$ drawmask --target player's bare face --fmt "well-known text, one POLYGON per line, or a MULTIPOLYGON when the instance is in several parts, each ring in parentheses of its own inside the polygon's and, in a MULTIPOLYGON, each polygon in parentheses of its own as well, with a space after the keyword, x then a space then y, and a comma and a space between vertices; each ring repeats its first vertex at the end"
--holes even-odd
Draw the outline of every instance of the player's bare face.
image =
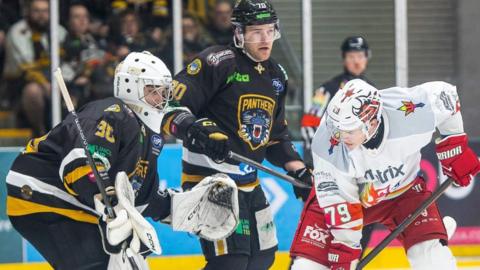
POLYGON ((147 103, 156 108, 161 109, 161 104, 163 104, 164 99, 162 93, 162 87, 155 86, 151 85, 147 85, 144 89, 144 99, 147 103))
POLYGON ((346 131, 339 130, 340 135, 340 139, 345 145, 348 149, 348 150, 352 150, 356 148, 365 142, 366 136, 362 131, 361 129, 354 129, 356 130, 346 131))
POLYGON ((271 54, 273 43, 276 37, 276 30, 274 24, 267 24, 263 25, 254 25, 246 26, 244 36, 244 48, 252 57, 258 61, 264 61, 268 60, 271 54))
MULTIPOLYGON (((352 150, 365 143, 366 143, 367 135, 363 132, 361 128, 356 129, 348 131, 338 130, 340 141, 341 141, 345 144, 348 149, 348 150, 352 150)), ((377 128, 380 123, 377 119, 373 119, 371 120, 370 121, 370 127, 368 131, 369 134, 368 134, 371 139, 372 135, 376 132, 377 128)))
POLYGON ((344 63, 345 68, 353 75, 357 76, 363 73, 367 67, 368 59, 364 51, 352 51, 345 54, 344 63))

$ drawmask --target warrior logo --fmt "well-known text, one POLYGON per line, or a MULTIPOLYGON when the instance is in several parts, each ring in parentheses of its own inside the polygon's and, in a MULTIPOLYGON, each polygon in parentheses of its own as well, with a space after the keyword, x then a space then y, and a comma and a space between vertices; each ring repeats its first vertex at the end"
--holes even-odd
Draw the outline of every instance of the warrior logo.
POLYGON ((403 105, 396 110, 404 111, 405 112, 405 116, 407 116, 411 113, 414 113, 416 108, 420 108, 425 106, 425 104, 424 103, 420 103, 416 104, 411 101, 402 101, 402 103, 403 105))
POLYGON ((269 97, 252 94, 242 95, 239 100, 238 107, 238 121, 239 127, 238 134, 248 144, 252 150, 255 150, 262 146, 268 144, 270 132, 272 125, 272 118, 275 105, 275 101, 269 97))

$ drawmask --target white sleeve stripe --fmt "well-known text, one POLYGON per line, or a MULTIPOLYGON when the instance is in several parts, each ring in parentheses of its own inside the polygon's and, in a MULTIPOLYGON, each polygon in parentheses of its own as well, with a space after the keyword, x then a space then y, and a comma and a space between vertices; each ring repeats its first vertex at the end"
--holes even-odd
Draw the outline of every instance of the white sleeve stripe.
POLYGON ((357 219, 359 220, 350 221, 352 222, 345 223, 341 225, 335 226, 336 228, 347 229, 354 228, 352 227, 357 227, 363 224, 363 219, 357 219))
POLYGON ((63 183, 63 175, 65 167, 66 166, 70 163, 77 159, 82 158, 86 158, 86 156, 83 148, 74 148, 65 156, 60 165, 59 170, 59 176, 63 183))
POLYGON ((98 212, 86 205, 79 202, 76 198, 64 191, 54 186, 41 181, 33 177, 16 172, 10 170, 6 178, 6 182, 11 185, 21 188, 22 186, 27 185, 31 187, 35 191, 45 194, 54 196, 64 201, 93 213, 99 214, 98 212))

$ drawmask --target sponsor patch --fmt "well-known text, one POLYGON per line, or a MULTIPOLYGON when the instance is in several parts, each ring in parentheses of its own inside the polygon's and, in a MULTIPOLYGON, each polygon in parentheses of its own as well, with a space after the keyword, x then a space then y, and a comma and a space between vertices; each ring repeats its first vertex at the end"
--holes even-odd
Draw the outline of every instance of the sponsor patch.
POLYGON ((317 186, 316 188, 318 192, 322 192, 335 191, 339 189, 337 184, 334 182, 320 182, 317 186))
POLYGON ((235 231, 236 234, 241 235, 245 235, 249 236, 250 234, 250 223, 248 219, 239 219, 239 221, 237 227, 235 231))
POLYGON ((223 50, 218 52, 209 54, 206 59, 207 60, 207 64, 211 66, 216 66, 223 61, 229 59, 234 58, 235 56, 234 52, 231 50, 223 50))
POLYGON ((92 156, 95 153, 104 157, 107 158, 111 157, 111 150, 105 147, 93 144, 88 144, 88 148, 92 156))
POLYGON ((441 91, 440 95, 437 98, 437 107, 443 108, 448 111, 450 111, 452 115, 459 111, 460 111, 460 103, 458 97, 456 94, 445 91, 441 91))
POLYGON ((238 124, 239 126, 238 135, 250 146, 251 150, 255 150, 262 146, 266 145, 269 141, 269 137, 272 126, 272 122, 275 105, 275 101, 269 97, 253 94, 241 95, 238 102, 238 124))
POLYGON ((198 59, 193 60, 187 67, 187 73, 190 75, 195 75, 199 73, 202 67, 202 63, 200 59, 196 58, 198 59))
POLYGON ((279 78, 276 78, 272 79, 272 85, 274 89, 274 90, 276 93, 278 95, 284 91, 284 85, 279 78))
POLYGON ((307 225, 303 233, 301 241, 321 248, 325 248, 327 244, 327 239, 328 239, 330 235, 328 231, 328 230, 322 228, 316 224, 313 225, 315 226, 311 226, 307 225))
POLYGON ((159 135, 155 134, 151 136, 152 149, 152 153, 155 155, 159 155, 163 147, 164 142, 162 137, 159 135))
POLYGON ((243 74, 236 72, 235 72, 231 75, 229 75, 226 82, 227 84, 231 82, 250 82, 250 79, 249 74, 243 74))
POLYGON ((114 104, 110 106, 103 111, 108 112, 120 112, 120 110, 121 110, 119 105, 118 104, 114 104))

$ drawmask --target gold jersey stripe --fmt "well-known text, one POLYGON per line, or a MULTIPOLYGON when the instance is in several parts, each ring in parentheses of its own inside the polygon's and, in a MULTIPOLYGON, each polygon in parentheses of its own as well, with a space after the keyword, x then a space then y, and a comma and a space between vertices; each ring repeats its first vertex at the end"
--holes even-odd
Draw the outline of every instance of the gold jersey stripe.
POLYGON ((43 141, 47 138, 48 134, 48 133, 43 136, 38 138, 35 138, 29 141, 24 152, 25 153, 34 153, 38 152, 38 147, 39 143, 43 141))
POLYGON ((51 213, 56 213, 77 221, 95 224, 98 224, 98 217, 90 214, 85 213, 84 211, 53 207, 40 204, 24 200, 10 196, 7 196, 7 215, 12 216, 21 216, 30 214, 46 212, 51 213))
MULTIPOLYGON (((85 166, 78 167, 69 173, 64 177, 65 182, 69 185, 70 185, 77 181, 86 175, 92 172, 90 165, 83 165, 85 166)), ((101 166, 97 165, 97 170, 104 170, 104 166, 101 166)))

